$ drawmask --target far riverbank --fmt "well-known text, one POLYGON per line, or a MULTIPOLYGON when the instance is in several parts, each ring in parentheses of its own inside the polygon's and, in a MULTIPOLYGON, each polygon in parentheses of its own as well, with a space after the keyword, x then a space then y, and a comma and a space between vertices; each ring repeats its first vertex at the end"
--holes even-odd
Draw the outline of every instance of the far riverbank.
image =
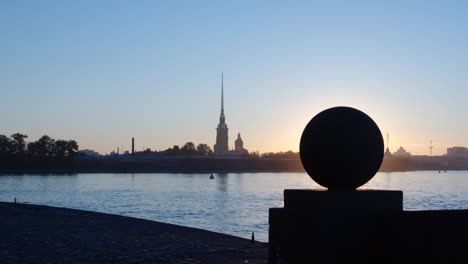
POLYGON ((172 157, 152 159, 135 159, 127 156, 127 158, 105 159, 94 159, 76 160, 71 162, 49 161, 29 163, 27 160, 19 163, 3 164, 0 168, 0 174, 65 174, 88 173, 244 173, 267 172, 304 172, 301 161, 297 159, 280 160, 272 159, 253 159, 210 157, 203 158, 197 157, 172 157))
MULTIPOLYGON (((47 160, 41 161, 18 160, 10 162, 3 162, 0 166, 0 175, 10 174, 65 174, 88 173, 245 173, 268 172, 305 172, 300 159, 270 159, 260 158, 256 159, 246 158, 212 157, 166 157, 149 159, 133 158, 131 156, 126 157, 107 159, 81 159, 70 161, 47 160)), ((465 166, 460 162, 443 163, 444 160, 434 157, 427 160, 396 158, 384 159, 379 172, 426 171, 467 170, 468 166, 465 166)))

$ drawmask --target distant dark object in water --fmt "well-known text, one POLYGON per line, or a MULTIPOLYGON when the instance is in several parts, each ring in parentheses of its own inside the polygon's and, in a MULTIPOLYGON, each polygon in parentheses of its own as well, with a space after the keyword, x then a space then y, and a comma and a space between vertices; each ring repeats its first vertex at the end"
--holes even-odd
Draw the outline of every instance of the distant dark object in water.
POLYGON ((214 179, 214 177, 212 173, 209 178, 210 179, 214 179))
POLYGON ((334 107, 325 110, 319 113, 311 119, 303 131, 300 141, 300 157, 304 168, 311 178, 319 184, 329 189, 346 189, 350 190, 358 188, 370 180, 376 173, 380 167, 383 159, 384 151, 384 141, 380 130, 375 122, 366 114, 359 110, 349 107, 334 107))

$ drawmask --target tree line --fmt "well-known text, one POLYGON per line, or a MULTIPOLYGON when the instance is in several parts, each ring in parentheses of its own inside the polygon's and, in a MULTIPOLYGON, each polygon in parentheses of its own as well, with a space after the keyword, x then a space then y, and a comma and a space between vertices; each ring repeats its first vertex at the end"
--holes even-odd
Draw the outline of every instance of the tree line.
MULTIPOLYGON (((179 156, 183 155, 187 156, 213 156, 214 154, 213 150, 206 144, 202 143, 195 146, 194 142, 187 142, 181 147, 174 145, 173 148, 169 148, 163 151, 162 152, 169 156, 179 156)), ((299 152, 288 151, 284 152, 274 152, 260 153, 257 151, 253 151, 244 155, 244 158, 259 159, 259 158, 268 159, 299 159, 299 152)))
POLYGON ((285 152, 269 152, 261 154, 260 155, 261 158, 274 159, 300 159, 299 152, 287 151, 285 152))
POLYGON ((53 159, 60 160, 71 159, 76 155, 79 147, 77 142, 74 140, 55 140, 46 135, 43 136, 36 141, 30 142, 26 142, 27 135, 16 133, 9 137, 4 135, 0 135, 0 158, 5 159, 31 158, 36 159, 47 159, 51 160, 53 159))
POLYGON ((177 146, 179 145, 174 145, 174 147, 172 148, 168 148, 162 152, 170 156, 188 155, 191 156, 210 156, 214 154, 213 150, 206 144, 202 143, 201 143, 196 146, 193 142, 187 142, 181 147, 177 146))

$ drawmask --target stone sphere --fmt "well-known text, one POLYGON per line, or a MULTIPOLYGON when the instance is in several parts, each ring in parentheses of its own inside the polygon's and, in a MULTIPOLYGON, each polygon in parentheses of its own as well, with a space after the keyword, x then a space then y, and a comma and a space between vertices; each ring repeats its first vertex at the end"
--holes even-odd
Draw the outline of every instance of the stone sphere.
POLYGON ((358 188, 370 180, 377 172, 382 162, 384 153, 384 144, 382 135, 380 130, 374 121, 367 115, 361 111, 350 107, 333 107, 319 113, 311 119, 303 131, 300 142, 300 158, 305 170, 312 179, 319 184, 329 189, 345 189, 350 190, 358 188))

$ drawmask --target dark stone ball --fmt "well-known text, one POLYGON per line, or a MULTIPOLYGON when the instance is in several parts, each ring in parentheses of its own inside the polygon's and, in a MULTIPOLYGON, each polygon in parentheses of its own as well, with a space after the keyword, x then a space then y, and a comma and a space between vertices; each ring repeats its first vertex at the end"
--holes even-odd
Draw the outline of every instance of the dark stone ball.
POLYGON ((323 186, 329 189, 355 189, 361 186, 370 180, 377 172, 382 162, 384 153, 384 144, 382 135, 380 130, 374 121, 367 115, 361 111, 350 107, 334 107, 321 112, 311 119, 303 131, 300 142, 300 158, 305 170, 314 181, 323 186))

